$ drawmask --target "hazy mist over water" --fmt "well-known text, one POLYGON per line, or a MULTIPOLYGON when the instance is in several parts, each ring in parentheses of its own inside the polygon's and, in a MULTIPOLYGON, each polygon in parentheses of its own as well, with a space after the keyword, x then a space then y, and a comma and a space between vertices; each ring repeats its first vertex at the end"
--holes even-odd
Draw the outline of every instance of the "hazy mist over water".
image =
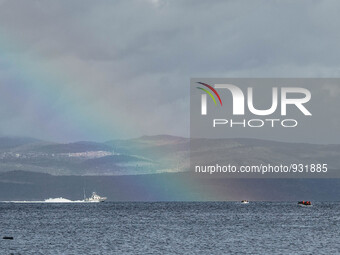
POLYGON ((238 202, 223 202, 193 203, 180 202, 176 203, 112 203, 90 204, 22 204, 0 203, 0 236, 13 236, 14 240, 0 240, 0 246, 1 254, 232 254, 238 253, 249 254, 335 254, 340 252, 338 244, 340 218, 339 213, 340 203, 315 202, 312 207, 300 207, 294 202, 254 202, 246 205, 238 202))

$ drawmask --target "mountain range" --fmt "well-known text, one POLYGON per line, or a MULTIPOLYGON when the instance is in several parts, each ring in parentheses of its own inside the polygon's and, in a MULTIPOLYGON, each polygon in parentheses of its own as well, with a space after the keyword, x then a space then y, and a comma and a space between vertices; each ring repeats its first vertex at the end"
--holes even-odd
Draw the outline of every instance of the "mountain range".
POLYGON ((60 143, 48 142, 30 138, 6 137, 0 138, 0 172, 6 172, 16 170, 20 170, 44 173, 55 175, 127 175, 150 174, 169 172, 185 172, 190 170, 190 159, 198 164, 205 165, 213 164, 222 159, 232 165, 286 164, 296 163, 303 164, 318 163, 322 164, 327 163, 329 169, 340 169, 340 145, 326 145, 299 143, 290 143, 251 139, 192 139, 167 135, 159 135, 157 136, 144 136, 139 138, 123 140, 114 140, 101 143, 85 141, 70 143, 60 143))
POLYGON ((180 163, 186 162, 189 154, 189 139, 169 136, 161 136, 149 137, 145 136, 136 139, 124 140, 115 140, 102 143, 83 141, 71 143, 60 143, 48 142, 30 138, 6 137, 0 138, 0 172, 4 172, 16 170, 20 170, 52 174, 53 175, 119 175, 142 174, 181 171, 180 163))
POLYGON ((251 139, 193 139, 164 135, 157 136, 144 136, 139 138, 124 140, 114 140, 101 143, 84 141, 71 143, 56 143, 31 138, 13 137, 0 137, 0 200, 40 200, 50 197, 58 197, 62 196, 71 199, 81 199, 84 186, 88 192, 96 191, 114 201, 175 201, 238 200, 242 199, 257 200, 295 200, 299 199, 320 200, 338 200, 340 196, 340 179, 233 179, 226 176, 204 176, 195 174, 189 170, 189 159, 205 164, 212 164, 220 157, 234 165, 267 163, 276 164, 298 162, 328 163, 330 168, 340 170, 340 145, 326 145, 289 143, 251 139))

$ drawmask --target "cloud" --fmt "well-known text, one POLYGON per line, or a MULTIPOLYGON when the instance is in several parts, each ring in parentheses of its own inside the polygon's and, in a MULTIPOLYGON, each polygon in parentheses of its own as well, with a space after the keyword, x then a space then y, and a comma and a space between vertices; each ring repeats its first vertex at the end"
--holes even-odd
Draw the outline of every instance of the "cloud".
MULTIPOLYGON (((114 132, 117 137, 165 133, 188 136, 189 128, 189 81, 192 77, 338 77, 340 73, 338 63, 340 38, 338 34, 340 23, 338 12, 340 5, 338 1, 229 1, 171 1, 167 0, 105 1, 66 1, 15 0, 17 1, 0 1, 0 33, 4 40, 14 42, 0 45, 5 52, 18 62, 24 57, 41 66, 48 67, 50 76, 61 76, 64 83, 55 92, 66 93, 72 89, 82 91, 81 96, 72 95, 78 105, 77 109, 86 109, 95 116, 95 110, 108 114, 106 122, 97 125, 106 125, 108 130, 116 128, 119 121, 119 129, 133 125, 132 131, 114 132)), ((45 138, 58 139, 111 139, 110 134, 103 132, 85 132, 83 138, 72 132, 67 136, 67 127, 58 137, 47 131, 39 132, 40 127, 33 122, 25 126, 26 131, 17 127, 16 133, 32 134, 47 133, 45 138)), ((4 115, 15 115, 16 123, 27 123, 27 114, 32 114, 37 111, 37 103, 29 102, 30 108, 23 111, 15 101, 6 113, 1 112, 0 119, 5 119, 4 115)), ((14 67, 5 69, 6 61, 1 61, 0 83, 16 80, 14 67)), ((52 123, 60 123, 63 118, 70 119, 68 113, 56 116, 50 111, 52 123)), ((13 133, 8 129, 2 128, 2 133, 13 133)), ((6 127, 11 127, 11 122, 7 117, 6 127)))

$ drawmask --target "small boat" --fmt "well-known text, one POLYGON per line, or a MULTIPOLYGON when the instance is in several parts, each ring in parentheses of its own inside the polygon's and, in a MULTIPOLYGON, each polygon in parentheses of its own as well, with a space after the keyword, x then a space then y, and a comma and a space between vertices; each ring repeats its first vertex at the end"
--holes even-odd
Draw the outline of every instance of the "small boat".
POLYGON ((85 192, 84 195, 84 199, 82 200, 76 200, 74 201, 60 197, 58 198, 53 198, 45 199, 44 203, 90 203, 103 202, 108 199, 106 197, 102 197, 97 194, 95 193, 97 192, 93 192, 91 197, 87 198, 85 196, 85 192))
POLYGON ((97 192, 93 192, 91 197, 87 198, 84 199, 85 202, 104 202, 104 201, 108 199, 106 197, 102 197, 97 194, 95 193, 97 192))
POLYGON ((312 206, 311 201, 300 201, 299 200, 298 205, 303 206, 312 206))
POLYGON ((249 204, 249 201, 247 200, 242 200, 241 203, 244 204, 249 204))

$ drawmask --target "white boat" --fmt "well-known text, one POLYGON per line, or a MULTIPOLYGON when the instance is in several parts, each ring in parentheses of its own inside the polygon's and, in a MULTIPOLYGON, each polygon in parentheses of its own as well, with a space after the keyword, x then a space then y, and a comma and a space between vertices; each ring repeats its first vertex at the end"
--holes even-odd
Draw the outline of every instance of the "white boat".
POLYGON ((91 197, 87 198, 84 199, 84 202, 103 202, 108 199, 106 198, 108 197, 102 197, 97 194, 95 193, 97 192, 93 192, 91 197))
POLYGON ((0 202, 13 203, 90 203, 103 202, 108 199, 106 198, 108 197, 102 197, 97 194, 95 193, 97 192, 93 192, 91 197, 87 198, 86 199, 85 193, 85 189, 84 191, 84 199, 82 200, 72 200, 61 197, 55 198, 49 198, 42 201, 0 201, 0 202))
POLYGON ((247 200, 242 200, 241 203, 244 204, 249 204, 249 201, 247 200))
POLYGON ((97 192, 93 192, 91 197, 87 198, 86 198, 84 194, 84 199, 82 200, 74 200, 76 201, 70 200, 62 197, 56 198, 52 198, 46 199, 42 202, 49 203, 82 203, 103 202, 107 199, 106 197, 102 197, 97 194, 95 193, 97 192))

